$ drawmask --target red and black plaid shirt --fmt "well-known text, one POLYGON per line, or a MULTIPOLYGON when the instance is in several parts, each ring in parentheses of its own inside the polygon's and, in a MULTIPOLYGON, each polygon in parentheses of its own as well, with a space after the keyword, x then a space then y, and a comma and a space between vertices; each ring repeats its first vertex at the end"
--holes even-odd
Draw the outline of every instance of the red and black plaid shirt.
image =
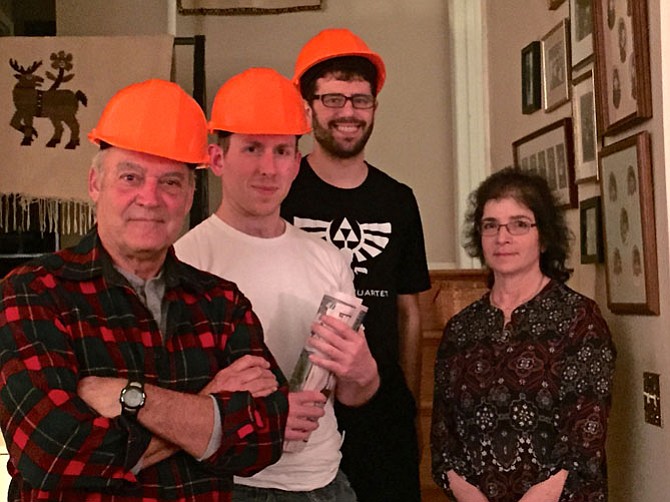
POLYGON ((233 475, 251 475, 277 460, 280 455, 288 407, 286 381, 264 342, 261 327, 248 301, 233 284, 178 261, 171 250, 164 265, 166 288, 164 304, 167 314, 167 332, 164 337, 159 326, 127 281, 116 271, 93 230, 76 247, 53 254, 13 271, 0 284, 0 422, 10 456, 8 469, 12 477, 8 500, 117 501, 229 501, 233 475), (198 393, 219 370, 247 353, 268 358, 280 384, 280 390, 263 399, 253 399, 248 392, 224 392, 215 396, 220 407, 223 441, 214 455, 200 463, 183 451, 134 475, 131 471, 148 446, 152 434, 134 420, 124 418, 106 419, 97 414, 77 395, 77 382, 86 375, 140 379, 145 382, 184 393, 198 393))

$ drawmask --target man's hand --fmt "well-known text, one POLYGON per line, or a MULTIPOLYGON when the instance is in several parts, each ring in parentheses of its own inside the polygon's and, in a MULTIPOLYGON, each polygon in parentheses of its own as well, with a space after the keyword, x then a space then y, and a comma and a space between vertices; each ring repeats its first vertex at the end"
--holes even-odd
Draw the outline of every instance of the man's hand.
POLYGON ((307 391, 289 392, 289 412, 285 432, 285 440, 290 441, 307 441, 312 432, 318 428, 318 421, 325 413, 324 409, 327 399, 321 392, 312 390, 305 390, 307 391))
POLYGON ((103 417, 109 418, 113 418, 121 415, 122 409, 119 399, 121 391, 127 384, 127 380, 121 378, 88 376, 80 380, 77 388, 77 392, 80 398, 84 400, 87 404, 103 417))
POLYGON ((261 357, 249 355, 245 355, 227 367, 217 372, 213 379, 200 391, 200 395, 212 394, 225 391, 231 392, 242 391, 249 391, 254 398, 266 397, 278 389, 278 383, 276 378, 270 369, 270 363, 265 359, 261 357))
POLYGON ((316 336, 309 337, 307 344, 324 355, 311 354, 310 359, 313 363, 332 372, 337 378, 337 399, 345 405, 358 406, 365 403, 372 397, 379 387, 379 376, 376 362, 370 352, 364 333, 362 328, 358 333, 354 331, 345 323, 331 316, 322 316, 319 322, 315 322, 312 326, 312 331, 316 336))

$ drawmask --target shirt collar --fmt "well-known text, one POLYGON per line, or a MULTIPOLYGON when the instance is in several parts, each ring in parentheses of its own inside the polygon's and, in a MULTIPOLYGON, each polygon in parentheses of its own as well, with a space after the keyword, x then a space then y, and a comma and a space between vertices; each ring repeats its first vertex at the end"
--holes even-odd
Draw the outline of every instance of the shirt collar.
MULTIPOLYGON (((127 279, 114 268, 112 259, 101 243, 97 230, 97 226, 94 226, 91 231, 84 236, 78 244, 45 257, 45 267, 55 276, 74 281, 87 281, 102 277, 111 285, 128 285, 127 279)), ((174 288, 180 285, 199 293, 203 292, 205 287, 202 283, 202 277, 197 271, 177 259, 172 245, 168 251, 163 267, 163 272, 167 288, 174 288)))

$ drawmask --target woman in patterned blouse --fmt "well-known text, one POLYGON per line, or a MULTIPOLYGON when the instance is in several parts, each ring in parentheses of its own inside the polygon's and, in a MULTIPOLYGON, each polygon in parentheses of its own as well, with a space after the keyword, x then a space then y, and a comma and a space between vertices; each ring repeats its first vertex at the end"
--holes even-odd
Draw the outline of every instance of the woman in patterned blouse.
POLYGON ((434 403, 431 437, 433 479, 459 502, 510 502, 607 501, 607 486, 605 452, 606 425, 611 403, 611 387, 616 353, 607 326, 596 303, 564 285, 570 274, 565 264, 569 249, 569 229, 544 178, 509 167, 488 177, 470 197, 470 211, 466 220, 466 250, 489 268, 491 291, 452 318, 447 324, 436 359, 434 403))

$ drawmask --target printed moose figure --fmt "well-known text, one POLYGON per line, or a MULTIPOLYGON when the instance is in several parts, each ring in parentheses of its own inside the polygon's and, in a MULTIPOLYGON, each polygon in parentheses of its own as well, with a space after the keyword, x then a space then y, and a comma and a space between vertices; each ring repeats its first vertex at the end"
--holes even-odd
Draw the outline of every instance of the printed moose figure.
POLYGON ((35 61, 27 69, 19 65, 15 59, 9 59, 10 66, 19 73, 14 75, 18 81, 13 90, 13 99, 16 110, 10 122, 12 127, 23 133, 23 139, 20 145, 31 145, 33 138, 38 136, 37 130, 33 126, 33 119, 37 117, 46 117, 53 123, 54 133, 51 139, 45 145, 52 148, 61 142, 64 129, 63 122, 70 128, 70 141, 65 145, 65 149, 75 149, 80 143, 80 128, 76 116, 79 102, 86 107, 87 103, 87 97, 81 90, 74 92, 70 90, 58 89, 59 85, 72 79, 74 74, 64 75, 64 70, 72 69, 71 54, 66 55, 62 52, 50 55, 53 62, 52 67, 60 69, 57 77, 47 71, 47 76, 54 82, 48 90, 37 89, 44 83, 44 78, 35 74, 35 70, 42 65, 42 61, 35 61))

